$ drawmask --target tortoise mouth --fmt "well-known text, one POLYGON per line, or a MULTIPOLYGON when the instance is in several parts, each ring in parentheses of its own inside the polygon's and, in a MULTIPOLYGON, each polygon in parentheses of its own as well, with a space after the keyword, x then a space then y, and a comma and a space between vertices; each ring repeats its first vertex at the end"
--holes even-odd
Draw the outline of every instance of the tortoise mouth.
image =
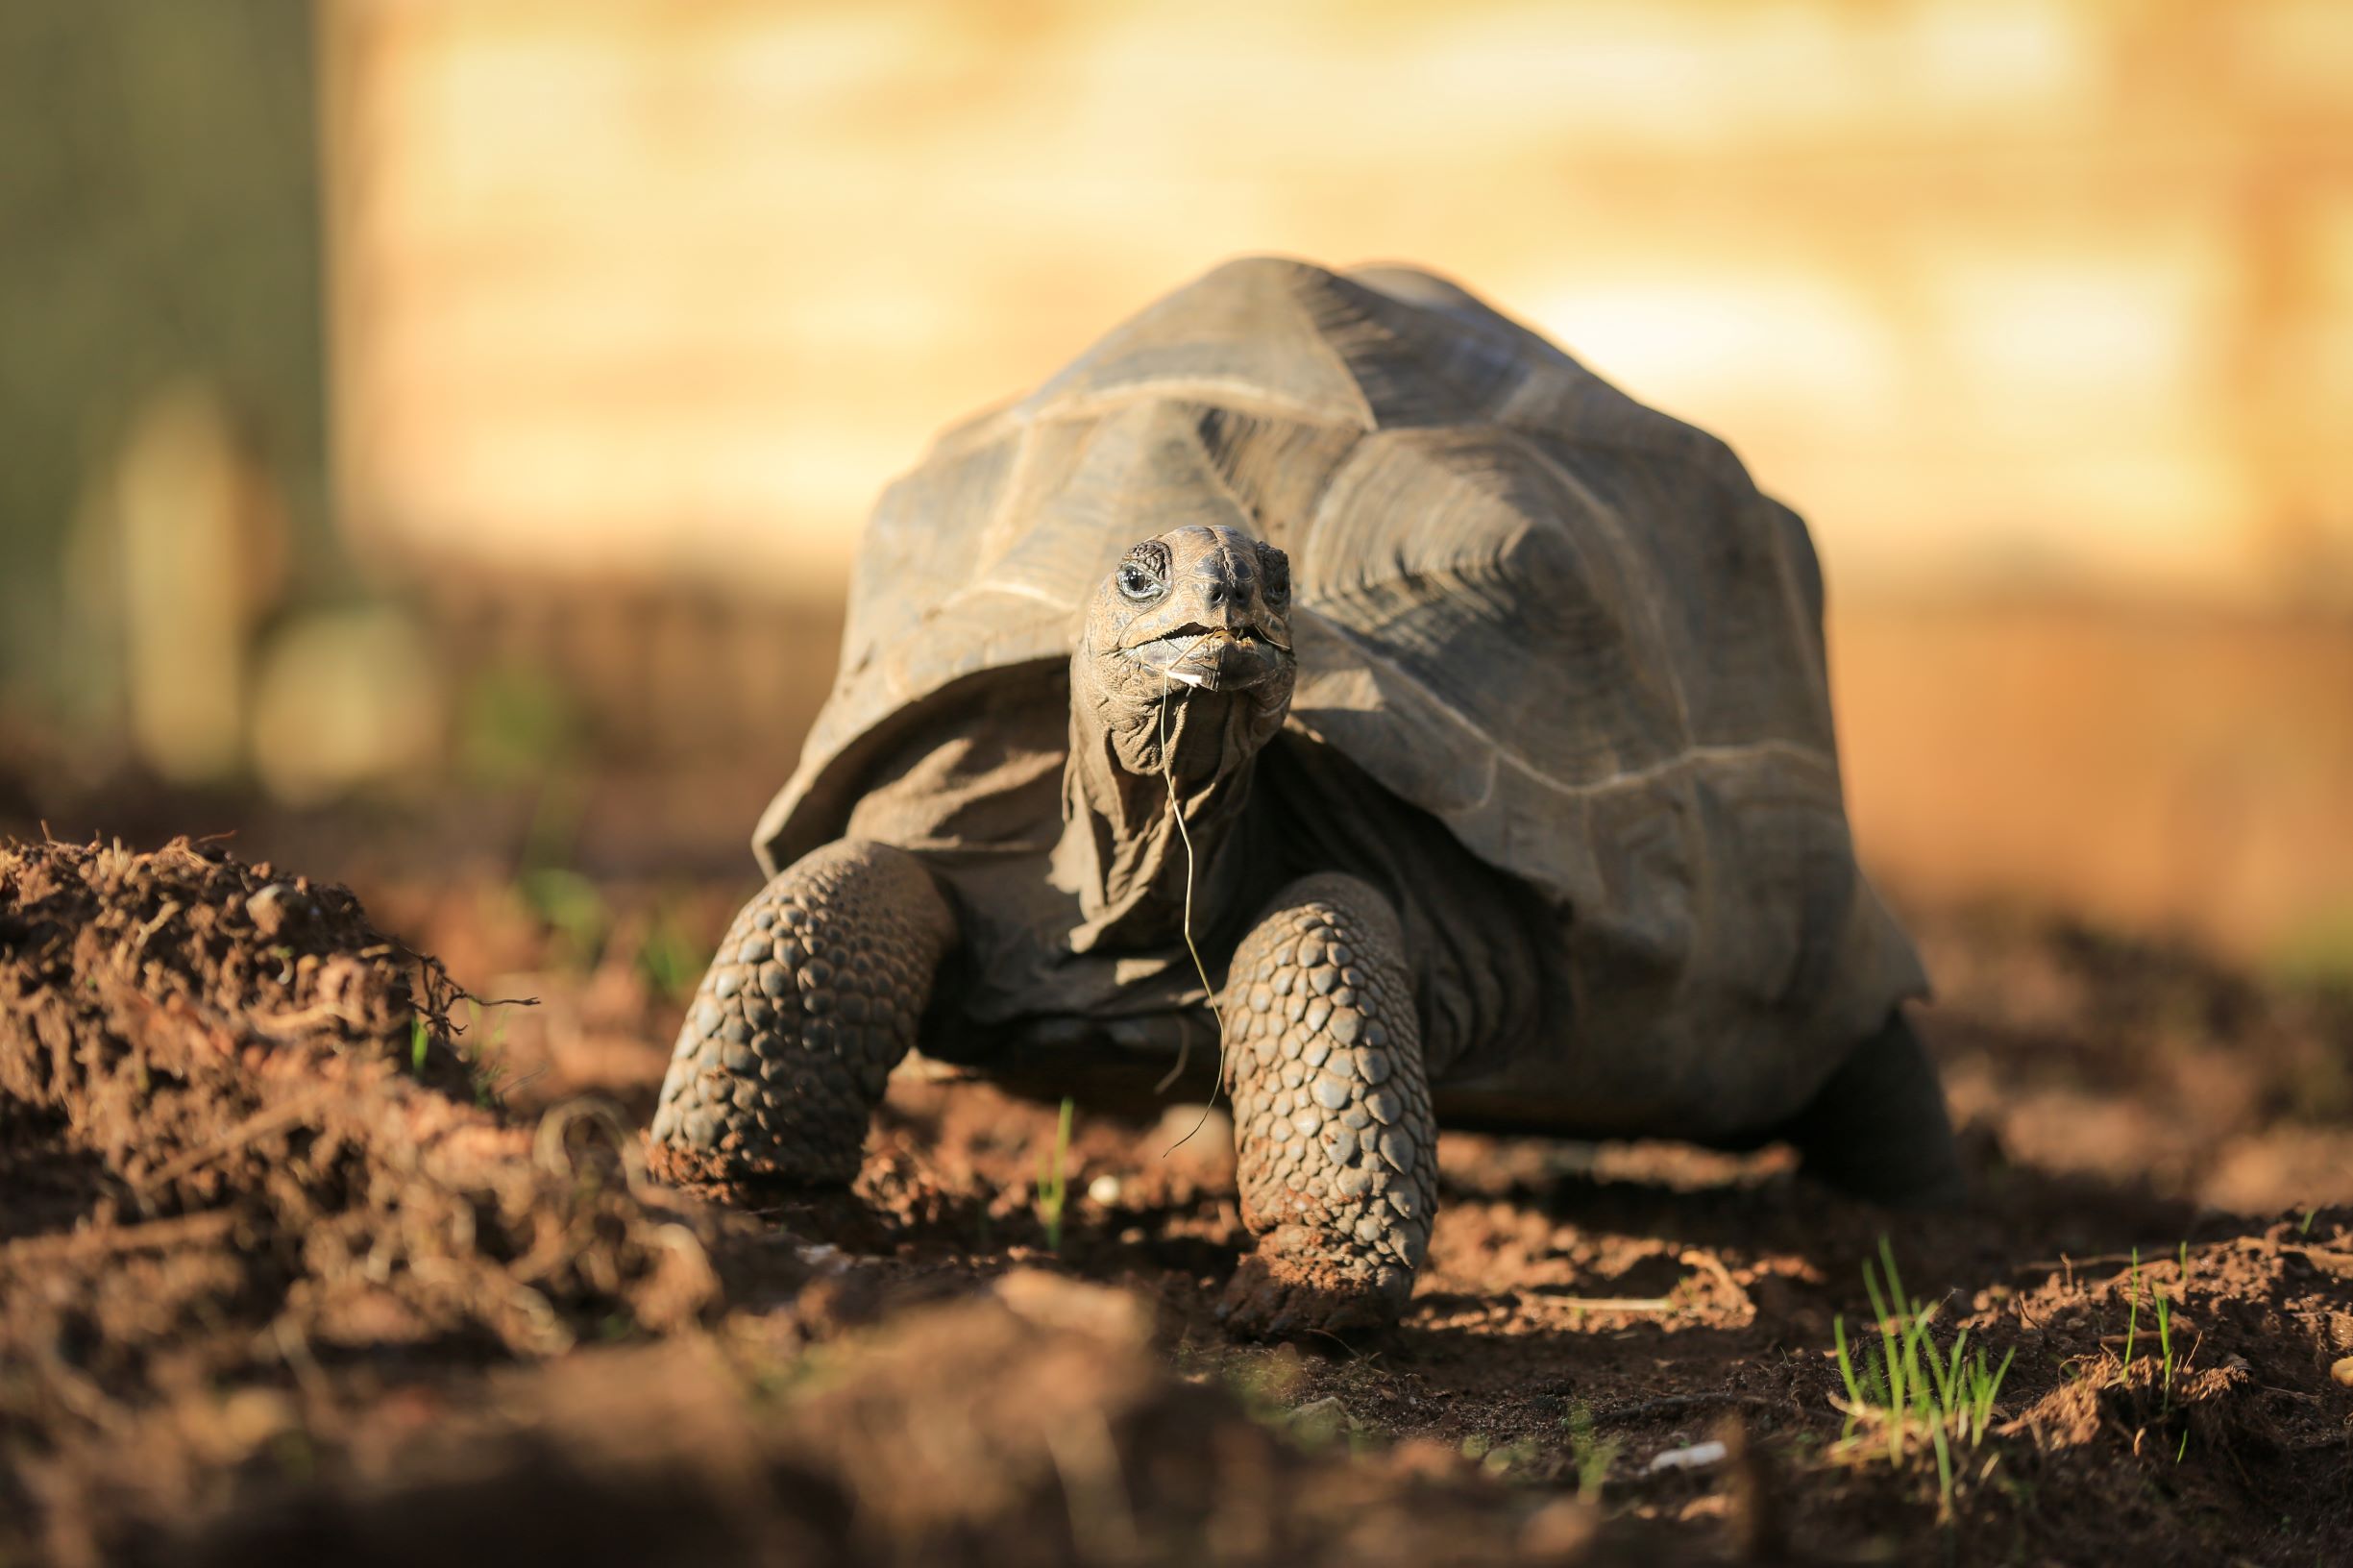
POLYGON ((1160 637, 1122 649, 1126 655, 1146 671, 1186 687, 1215 692, 1241 691, 1266 683, 1287 668, 1291 658, 1291 649, 1250 628, 1214 628, 1190 623, 1160 637))

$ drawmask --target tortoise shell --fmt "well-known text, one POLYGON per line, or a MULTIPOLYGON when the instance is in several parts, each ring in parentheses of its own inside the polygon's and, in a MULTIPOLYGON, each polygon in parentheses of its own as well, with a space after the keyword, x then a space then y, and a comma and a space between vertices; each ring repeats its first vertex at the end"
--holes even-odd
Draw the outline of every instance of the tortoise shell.
MULTIPOLYGON (((1000 687, 1063 679, 1088 596, 1136 540, 1189 523, 1234 525, 1289 552, 1298 676, 1286 734, 1336 749, 1391 795, 1437 820, 1467 850, 1533 890, 1557 917, 1550 951, 1577 1000, 1581 1031, 1606 1033, 1608 1064, 1583 1067, 1579 1092, 1732 1125, 1797 1100, 1924 978, 1911 945, 1856 866, 1845 814, 1822 636, 1823 579, 1803 523, 1757 488, 1723 442, 1628 398, 1529 330, 1432 274, 1389 266, 1336 273, 1292 259, 1248 257, 1222 266, 1127 320, 1031 395, 953 428, 879 502, 856 558, 839 675, 794 776, 761 820, 754 845, 770 872, 842 833, 876 762, 932 716, 1000 687)), ((1540 1094, 1556 1080, 1539 1060, 1489 1076, 1492 1093, 1540 1094)))

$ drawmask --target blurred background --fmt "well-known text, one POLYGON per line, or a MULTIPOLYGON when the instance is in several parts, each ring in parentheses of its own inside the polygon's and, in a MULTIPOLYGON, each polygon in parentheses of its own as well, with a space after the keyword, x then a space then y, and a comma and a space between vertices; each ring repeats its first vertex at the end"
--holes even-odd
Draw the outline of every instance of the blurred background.
MULTIPOLYGON (((1270 5, 536 0, 8 0, 0 37, 0 820, 69 833, 228 830, 259 846, 307 845, 338 875, 354 845, 399 845, 410 871, 508 856, 545 922, 607 919, 580 873, 748 875, 748 832, 830 680, 846 563, 866 507, 943 423, 1035 384, 1123 315, 1237 252, 1411 260, 1452 274, 1640 398, 1718 432, 1813 526, 1831 586, 1832 665, 1854 819, 1868 863, 1902 902, 2006 899, 2192 943, 2282 974, 2353 975, 2353 11, 2337 0, 1548 0, 1270 5)), ((637 950, 686 972, 656 903, 637 950)))

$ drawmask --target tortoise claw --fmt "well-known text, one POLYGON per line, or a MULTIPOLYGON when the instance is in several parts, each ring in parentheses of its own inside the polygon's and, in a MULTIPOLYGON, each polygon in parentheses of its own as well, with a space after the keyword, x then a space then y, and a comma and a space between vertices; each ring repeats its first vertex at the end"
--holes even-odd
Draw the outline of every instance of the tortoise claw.
POLYGON ((1225 1292, 1216 1314, 1236 1337, 1279 1340, 1376 1330, 1393 1322, 1402 1304, 1402 1293, 1375 1279, 1350 1279, 1338 1276, 1328 1264, 1301 1266, 1262 1251, 1243 1258, 1225 1292))

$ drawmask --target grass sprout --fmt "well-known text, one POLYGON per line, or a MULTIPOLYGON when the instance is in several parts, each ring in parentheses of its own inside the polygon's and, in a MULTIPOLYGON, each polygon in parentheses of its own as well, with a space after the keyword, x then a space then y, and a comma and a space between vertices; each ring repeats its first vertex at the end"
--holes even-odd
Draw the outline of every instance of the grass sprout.
POLYGON ((429 1031, 426 1018, 421 1015, 413 1015, 410 1033, 410 1063, 413 1076, 423 1079, 427 1066, 429 1042, 429 1031))
POLYGON ((1582 1400, 1574 1404, 1562 1423, 1568 1438, 1571 1458, 1575 1471, 1579 1496, 1588 1502, 1598 1502, 1609 1472, 1623 1447, 1616 1439, 1599 1437, 1592 1410, 1582 1400))
POLYGON ((2128 1378, 2134 1356, 2138 1331, 2138 1316, 2140 1305, 2141 1278, 2137 1246, 2131 1252, 2130 1282, 2128 1299, 2128 1325, 2121 1366, 2119 1375, 2120 1383, 2128 1378))
POLYGON ((524 906, 553 933, 553 958, 559 967, 583 970, 595 968, 613 922, 611 907, 595 882, 576 870, 553 865, 529 868, 517 875, 515 886, 524 906))
POLYGON ((1073 1124, 1074 1101, 1066 1096, 1061 1102, 1056 1138, 1050 1154, 1041 1153, 1035 1212, 1044 1230, 1047 1249, 1057 1257, 1061 1253, 1065 1212, 1067 1198, 1067 1153, 1073 1124))
MULTIPOLYGON (((1211 1094, 1193 1127, 1164 1152, 1164 1159, 1197 1134, 1206 1123, 1225 1082, 1225 1029, 1215 992, 1193 936, 1193 901, 1197 862, 1176 786, 1168 712, 1172 677, 1164 672, 1159 710, 1159 740, 1169 812, 1186 855, 1187 870, 1181 930, 1217 1029, 1219 1060, 1211 1094)), ((1175 1083, 1184 1071, 1190 1045, 1189 1035, 1181 1041, 1179 1060, 1160 1085, 1163 1090, 1175 1083)))
POLYGON ((656 905, 635 957, 636 966, 657 995, 669 1000, 689 998, 711 959, 711 950, 691 938, 675 909, 667 901, 656 905))
POLYGON ((469 1071, 474 1101, 478 1108, 489 1110, 502 1106, 507 1093, 537 1075, 537 1071, 515 1078, 504 1072, 506 1020, 502 1012, 486 1012, 481 1005, 469 998, 467 1005, 470 1018, 469 1039, 479 1031, 479 1043, 461 1047, 469 1071))
POLYGON ((1846 1426, 1840 1442, 1853 1452, 1869 1452, 1883 1444, 1890 1464, 1900 1465, 1924 1447, 1933 1452, 1938 1476, 1941 1512, 1949 1517, 1955 1484, 1954 1448, 1981 1446, 1990 1425, 1997 1396, 2016 1355, 2014 1347, 1996 1364, 1989 1363, 1982 1345, 1971 1355, 1966 1326, 1944 1347, 1931 1332, 1938 1308, 1906 1296, 1888 1238, 1880 1237, 1878 1266, 1866 1259, 1863 1273, 1877 1330, 1877 1343, 1849 1341, 1843 1314, 1833 1319, 1835 1357, 1846 1390, 1846 1426))
POLYGON ((2152 1289, 2152 1299, 2159 1347, 2164 1403, 2169 1409, 2175 1367, 2171 1332, 2171 1303, 2164 1293, 2152 1289))

